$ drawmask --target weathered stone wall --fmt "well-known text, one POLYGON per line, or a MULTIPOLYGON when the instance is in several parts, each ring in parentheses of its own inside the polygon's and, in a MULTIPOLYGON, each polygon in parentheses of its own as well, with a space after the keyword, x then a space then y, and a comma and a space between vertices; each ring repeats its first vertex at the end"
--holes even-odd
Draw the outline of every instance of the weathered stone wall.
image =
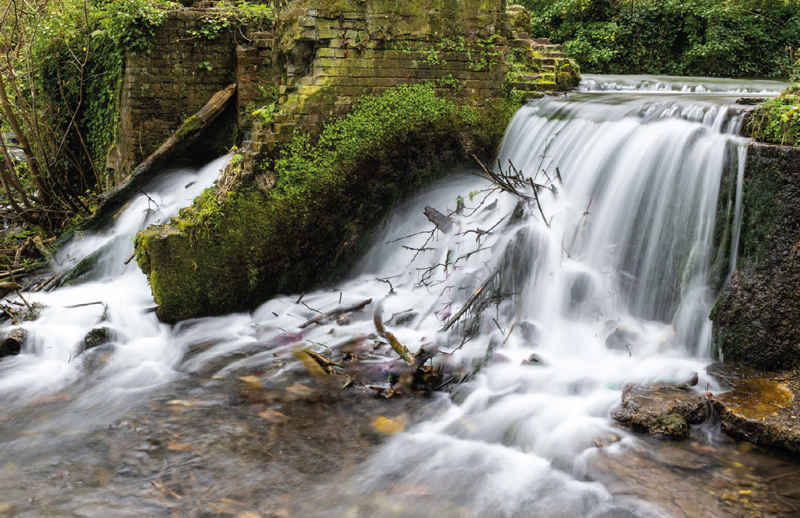
MULTIPOLYGON (((515 87, 530 94, 561 89, 556 83, 557 69, 566 67, 571 71, 567 83, 577 77, 572 64, 558 47, 547 42, 532 40, 512 27, 503 0, 417 0, 402 2, 390 0, 341 0, 337 2, 306 0, 295 4, 280 14, 275 33, 273 57, 280 67, 280 107, 268 123, 257 123, 247 146, 255 155, 273 150, 276 144, 287 140, 297 128, 314 133, 327 117, 349 111, 355 99, 364 95, 379 93, 399 84, 434 81, 443 89, 458 89, 460 97, 479 103, 490 102, 504 96, 511 84, 506 79, 516 79, 515 87), (511 61, 515 62, 516 76, 510 77, 511 61)), ((518 7, 511 11, 515 20, 521 11, 518 7)))
POLYGON ((203 28, 205 11, 182 9, 171 13, 157 30, 149 53, 128 54, 121 92, 120 115, 115 146, 110 152, 107 162, 108 167, 115 171, 115 179, 118 184, 145 158, 181 126, 182 122, 201 108, 213 94, 235 81, 236 61, 234 37, 232 31, 222 31, 212 40, 191 34, 203 28))
MULTIPOLYGON (((272 32, 244 26, 229 9, 199 8, 174 10, 156 31, 150 53, 128 55, 121 94, 120 119, 116 142, 106 162, 118 183, 216 92, 234 81, 238 84, 236 124, 241 134, 250 135, 244 146, 252 167, 261 154, 272 152, 298 128, 314 134, 327 117, 348 112, 357 97, 381 92, 398 84, 431 81, 479 104, 498 99, 513 87, 531 97, 571 85, 557 84, 558 70, 566 70, 567 84, 577 77, 570 62, 557 46, 530 38, 519 29, 528 14, 517 6, 506 11, 504 0, 418 0, 403 2, 387 0, 298 0, 280 13, 272 32), (208 38, 209 21, 225 18, 229 26, 208 38), (275 112, 253 117, 252 112, 276 103, 275 112)), ((216 134, 227 138, 215 139, 217 155, 231 145, 232 119, 222 118, 230 125, 216 134)))
MULTIPOLYGON (((150 281, 161 318, 167 321, 246 309, 280 291, 303 290, 345 266, 356 252, 360 238, 401 195, 474 152, 485 157, 494 153, 510 113, 508 106, 526 97, 569 88, 578 81, 577 67, 554 44, 528 38, 517 21, 527 13, 518 8, 506 10, 505 0, 297 0, 281 11, 272 31, 248 32, 237 45, 235 74, 238 86, 239 124, 249 135, 216 186, 182 214, 174 224, 147 229, 137 236, 137 260, 150 281), (424 82, 432 85, 453 110, 446 118, 436 118, 410 132, 393 134, 404 122, 389 123, 381 148, 365 146, 360 155, 317 172, 307 185, 306 198, 272 196, 276 179, 273 165, 281 146, 299 131, 316 137, 329 117, 350 112, 360 96, 382 93, 399 85, 424 82), (472 113, 470 120, 457 114, 472 113)), ((402 117, 413 118, 413 109, 402 117)))
POLYGON ((712 312, 715 346, 721 351, 725 361, 740 362, 763 369, 787 369, 800 367, 800 210, 800 148, 754 143, 749 148, 744 184, 744 213, 737 270, 723 291, 712 312))

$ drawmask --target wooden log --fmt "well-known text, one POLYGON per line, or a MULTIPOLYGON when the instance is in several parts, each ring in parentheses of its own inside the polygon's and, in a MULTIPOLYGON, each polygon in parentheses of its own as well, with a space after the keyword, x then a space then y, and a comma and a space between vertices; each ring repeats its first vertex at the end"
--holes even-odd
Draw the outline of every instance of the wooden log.
POLYGON ((174 158, 186 150, 199 139, 225 109, 235 94, 237 86, 234 82, 222 90, 216 92, 200 110, 184 122, 165 142, 134 169, 128 180, 121 184, 115 189, 104 196, 94 214, 88 218, 80 225, 79 230, 92 230, 101 226, 134 195, 140 193, 143 186, 174 158))

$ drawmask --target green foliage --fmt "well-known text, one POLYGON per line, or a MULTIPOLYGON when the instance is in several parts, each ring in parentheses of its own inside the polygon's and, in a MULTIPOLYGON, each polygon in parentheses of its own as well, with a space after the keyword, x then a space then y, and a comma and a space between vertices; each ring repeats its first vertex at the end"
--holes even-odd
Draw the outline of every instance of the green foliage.
POLYGON ((231 22, 228 17, 221 15, 217 16, 207 16, 203 18, 202 23, 197 29, 187 29, 187 33, 193 37, 208 40, 213 40, 219 37, 224 32, 230 28, 231 22))
POLYGON ((751 136, 761 141, 770 143, 795 146, 800 146, 800 85, 796 85, 786 90, 779 96, 764 103, 753 113, 748 117, 748 128, 751 136))
MULTIPOLYGON (((306 133, 297 133, 283 151, 274 168, 277 184, 266 194, 254 186, 239 186, 233 191, 209 189, 167 227, 153 227, 138 234, 136 242, 137 260, 149 279, 162 319, 173 321, 189 317, 245 309, 281 290, 299 291, 341 270, 352 260, 368 232, 397 200, 464 157, 465 146, 479 154, 493 153, 510 116, 519 105, 502 104, 484 112, 437 96, 432 85, 397 86, 378 96, 362 98, 350 114, 326 123, 316 143, 306 133)), ((237 159, 224 175, 241 173, 242 161, 237 159)))
POLYGON ((788 77, 793 63, 786 57, 800 46, 800 3, 794 0, 643 0, 634 1, 603 0, 521 0, 532 12, 532 33, 563 44, 566 51, 576 58, 584 70, 603 73, 658 73, 737 77, 788 77))
POLYGON ((279 94, 277 86, 273 85, 263 86, 258 84, 258 88, 261 98, 259 107, 250 110, 251 115, 257 120, 261 121, 265 125, 272 123, 274 115, 277 110, 279 94))
MULTIPOLYGON (((175 4, 169 2, 145 0, 109 0, 95 2, 85 14, 79 2, 64 3, 65 9, 55 12, 42 23, 42 36, 33 47, 33 62, 38 64, 36 86, 48 110, 45 114, 51 127, 58 133, 65 133, 74 111, 78 107, 76 119, 93 162, 93 166, 102 181, 106 154, 113 143, 118 116, 118 98, 124 67, 125 52, 149 52, 151 39, 156 29, 166 16, 166 9, 175 4), (80 65, 85 62, 82 73, 80 65)), ((75 131, 69 133, 65 146, 70 149, 79 150, 83 147, 75 131)), ((84 157, 83 153, 75 152, 75 156, 84 157)))
POLYGON ((316 145, 312 146, 307 135, 297 134, 277 161, 275 167, 277 181, 274 192, 279 196, 292 195, 303 190, 309 181, 322 175, 330 175, 354 166, 356 161, 374 149, 377 154, 392 139, 402 139, 415 132, 424 131, 432 125, 457 124, 460 113, 454 102, 438 97, 431 85, 402 85, 389 90, 382 95, 363 98, 349 115, 329 122, 323 130, 316 145))

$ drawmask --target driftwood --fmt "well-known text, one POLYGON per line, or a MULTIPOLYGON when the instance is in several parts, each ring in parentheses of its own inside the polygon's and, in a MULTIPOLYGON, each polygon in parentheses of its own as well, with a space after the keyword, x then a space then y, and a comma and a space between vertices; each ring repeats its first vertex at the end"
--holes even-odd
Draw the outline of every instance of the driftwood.
POLYGON ((97 228, 106 222, 109 217, 126 203, 130 197, 141 192, 143 186, 174 158, 182 153, 198 140, 224 110, 234 96, 237 85, 234 83, 215 93, 199 111, 185 121, 165 142, 134 169, 129 179, 104 196, 94 214, 80 225, 80 230, 89 230, 97 228))
POLYGON ((301 329, 308 327, 313 324, 318 324, 342 314, 361 310, 372 302, 371 298, 349 306, 342 306, 328 312, 320 314, 308 320, 299 326, 301 329))
POLYGON ((453 220, 448 216, 429 206, 425 206, 424 213, 428 220, 444 233, 447 234, 451 232, 453 225, 453 220))

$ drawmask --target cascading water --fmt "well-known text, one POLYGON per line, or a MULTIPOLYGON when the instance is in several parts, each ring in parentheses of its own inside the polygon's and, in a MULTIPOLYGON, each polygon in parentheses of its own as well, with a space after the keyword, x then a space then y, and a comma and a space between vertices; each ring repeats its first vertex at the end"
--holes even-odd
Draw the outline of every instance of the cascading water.
MULTIPOLYGON (((511 122, 499 154, 501 168, 510 163, 547 188, 519 211, 518 198, 475 176, 453 175, 428 189, 396 211, 347 282, 306 295, 271 299, 251 314, 194 320, 171 327, 157 322, 145 278, 133 264, 126 266, 136 228, 173 214, 212 182, 224 159, 211 163, 196 176, 174 172, 134 201, 108 232, 81 238, 58 256, 65 263, 102 249, 91 281, 28 297, 47 306, 39 320, 24 325, 31 335, 21 356, 0 362, 0 399, 20 417, 5 429, 0 451, 8 459, 33 458, 66 442, 59 430, 88 430, 118 418, 176 379, 210 383, 273 365, 267 381, 276 382, 301 369, 290 354, 300 344, 329 352, 374 330, 370 315, 353 316, 348 323, 297 330, 314 308, 324 311, 369 297, 382 301, 387 324, 400 341, 413 351, 423 345, 438 348, 445 363, 476 373, 449 396, 439 395, 437 414, 393 438, 335 490, 324 488, 304 506, 303 516, 660 516, 668 514, 640 498, 622 498, 589 476, 597 438, 624 436, 607 450, 619 453, 639 447, 639 439, 616 428, 608 417, 626 383, 684 380, 698 372, 702 389, 717 387, 703 369, 710 360, 710 324, 707 317, 715 293, 709 284, 720 185, 725 174, 737 181, 735 213, 739 215, 745 148, 737 132, 742 114, 730 105, 738 92, 777 92, 781 85, 767 82, 728 84, 702 80, 672 82, 667 78, 592 77, 581 86, 585 92, 537 101, 521 109, 511 122), (115 336, 99 366, 96 353, 83 362, 77 347, 86 332, 103 323, 115 336), (455 209, 461 196, 466 207, 453 214, 456 231, 430 234, 422 208, 455 209), (54 415, 37 413, 36 400, 63 392, 72 399, 54 415), (486 294, 447 331, 439 331, 482 285, 486 294), (699 95, 679 95, 676 91, 703 92, 699 95), (96 301, 102 304, 64 309, 96 301), (652 89, 670 94, 640 93, 652 89)), ((738 240, 739 226, 734 217, 732 237, 738 240)), ((735 245, 726 262, 735 265, 735 245)))

